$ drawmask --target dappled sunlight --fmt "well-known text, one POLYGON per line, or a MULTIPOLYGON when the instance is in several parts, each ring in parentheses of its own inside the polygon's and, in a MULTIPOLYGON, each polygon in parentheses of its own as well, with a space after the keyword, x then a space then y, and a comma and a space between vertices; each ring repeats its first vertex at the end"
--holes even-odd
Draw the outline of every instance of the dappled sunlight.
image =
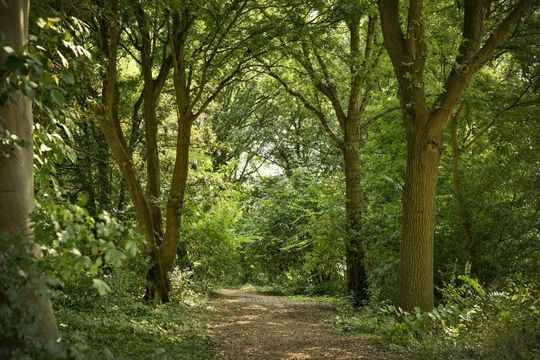
POLYGON ((333 309, 329 304, 292 300, 284 297, 253 294, 237 290, 224 289, 220 292, 221 299, 216 300, 210 335, 215 345, 219 359, 358 359, 361 353, 369 354, 371 359, 390 359, 389 354, 359 340, 342 334, 325 326, 322 322, 321 315, 332 313, 333 309))

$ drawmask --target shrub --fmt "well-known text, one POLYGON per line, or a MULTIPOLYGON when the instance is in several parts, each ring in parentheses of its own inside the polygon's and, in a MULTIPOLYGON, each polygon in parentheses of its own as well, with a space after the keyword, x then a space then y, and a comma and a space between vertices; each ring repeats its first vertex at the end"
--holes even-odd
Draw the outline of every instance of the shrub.
POLYGON ((417 308, 410 313, 391 306, 384 307, 383 313, 395 316, 397 320, 388 338, 394 343, 407 346, 410 352, 419 357, 438 358, 525 359, 536 358, 540 355, 540 304, 538 288, 525 284, 518 285, 510 282, 501 289, 485 289, 475 280, 466 275, 458 276, 458 282, 449 283, 442 291, 443 299, 447 302, 428 312, 424 312, 417 308))

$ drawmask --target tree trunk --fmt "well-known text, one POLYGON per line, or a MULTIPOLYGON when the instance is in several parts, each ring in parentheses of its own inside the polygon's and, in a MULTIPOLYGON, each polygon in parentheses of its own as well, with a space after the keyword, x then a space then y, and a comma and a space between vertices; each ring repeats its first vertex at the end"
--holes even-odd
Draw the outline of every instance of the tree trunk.
POLYGON ((112 186, 110 177, 111 169, 109 165, 109 152, 107 148, 105 139, 104 139, 102 134, 98 133, 95 135, 99 135, 95 139, 97 144, 99 148, 99 157, 98 170, 97 174, 99 187, 99 196, 100 210, 105 210, 110 211, 111 207, 112 199, 112 186))
POLYGON ((146 298, 149 300, 154 298, 154 292, 158 293, 164 303, 169 300, 168 293, 169 287, 166 278, 166 272, 163 271, 160 265, 159 251, 155 241, 152 216, 132 162, 131 156, 118 138, 117 134, 107 119, 100 119, 100 125, 113 155, 119 167, 134 205, 140 232, 145 237, 146 250, 150 257, 151 261, 151 268, 147 280, 151 282, 155 291, 148 291, 146 298))
MULTIPOLYGON (((178 250, 180 235, 181 219, 189 167, 189 154, 191 131, 193 120, 190 116, 180 117, 178 124, 179 125, 177 137, 176 152, 176 160, 173 172, 171 186, 166 211, 166 229, 163 243, 160 249, 160 253, 163 269, 167 272, 171 271, 177 254, 186 254, 186 252, 178 250)), ((184 262, 186 259, 179 259, 184 262)))
MULTIPOLYGON (((92 157, 85 153, 80 153, 78 159, 82 166, 85 171, 81 171, 80 175, 83 188, 88 196, 88 200, 86 206, 88 211, 91 216, 96 217, 98 214, 96 203, 96 192, 94 175, 93 170, 94 164, 92 160, 92 157)), ((91 146, 92 142, 90 141, 91 137, 88 128, 88 124, 85 120, 81 125, 81 127, 84 137, 84 142, 82 146, 86 147, 91 146)))
POLYGON ((112 1, 111 6, 112 14, 108 19, 100 18, 100 33, 102 44, 102 50, 107 60, 103 91, 103 101, 105 109, 105 114, 98 114, 97 118, 102 131, 113 156, 118 165, 126 184, 135 208, 139 229, 145 239, 147 252, 151 260, 151 268, 147 278, 152 284, 152 291, 147 291, 146 298, 151 300, 156 292, 165 303, 169 300, 168 294, 169 288, 166 275, 161 266, 159 250, 155 238, 152 214, 143 191, 134 166, 131 154, 122 132, 118 112, 120 97, 118 86, 117 53, 119 42, 118 24, 115 19, 118 3, 112 1))
POLYGON ((347 238, 345 255, 346 257, 346 272, 347 290, 352 295, 354 304, 359 304, 368 299, 367 288, 367 279, 364 264, 364 245, 361 239, 361 208, 362 204, 361 181, 361 166, 358 151, 358 147, 360 143, 359 138, 358 122, 351 119, 346 120, 344 135, 344 145, 342 150, 344 159, 345 181, 346 209, 347 223, 346 221, 347 238))
POLYGON ((154 234, 157 247, 162 243, 163 234, 161 210, 159 201, 161 196, 160 175, 160 169, 157 138, 158 131, 156 111, 156 105, 157 97, 155 96, 154 81, 152 74, 152 47, 150 35, 147 28, 145 13, 142 6, 137 8, 137 19, 141 36, 141 65, 144 82, 143 96, 144 104, 145 144, 146 156, 147 184, 146 192, 148 203, 152 218, 154 234))
POLYGON ((458 128, 459 115, 457 114, 452 116, 450 124, 451 128, 452 167, 452 182, 458 217, 461 225, 461 233, 459 239, 459 244, 461 247, 463 252, 464 258, 461 259, 463 264, 468 261, 471 265, 471 272, 476 273, 476 264, 475 253, 472 238, 472 227, 470 211, 467 205, 463 185, 463 180, 460 165, 462 151, 458 141, 457 126, 458 128))
POLYGON ((403 192, 403 221, 401 235, 399 306, 407 311, 417 307, 428 311, 432 309, 434 303, 433 290, 433 262, 434 232, 436 220, 436 197, 438 169, 440 154, 441 134, 434 136, 408 131, 407 136, 407 166, 405 184, 403 192))
MULTIPOLYGON (((4 240, 0 243, 2 254, 11 244, 25 252, 25 248, 18 240, 33 242, 33 237, 29 215, 33 208, 34 189, 33 182, 32 116, 31 101, 18 91, 10 94, 7 100, 0 108, 0 119, 2 126, 9 134, 17 136, 24 143, 10 145, 0 148, 0 152, 4 152, 8 157, 1 156, 0 165, 0 234, 8 234, 9 240, 4 240)), ((36 340, 45 341, 54 341, 60 336, 50 300, 45 296, 45 286, 41 283, 37 286, 25 286, 22 294, 18 294, 21 307, 30 313, 36 311, 36 317, 29 316, 23 321, 28 320, 33 323, 9 324, 19 327, 30 327, 29 339, 20 339, 21 343, 12 343, 3 337, 10 335, 4 332, 0 333, 0 348, 24 346, 26 341, 31 342, 36 340)), ((3 46, 9 46, 18 54, 23 53, 26 44, 28 29, 28 19, 29 1, 21 0, 15 0, 8 3, 0 1, 0 32, 3 36, 3 46)), ((8 58, 6 53, 0 49, 0 65, 8 58)), ((28 281, 23 275, 21 282, 28 281)), ((25 256, 32 257, 32 253, 26 253, 25 256)))
POLYGON ((442 131, 456 104, 472 78, 473 74, 489 61, 497 48, 511 32, 511 30, 524 14, 534 6, 536 0, 520 0, 484 41, 484 19, 487 3, 480 1, 465 1, 462 38, 455 64, 444 83, 444 90, 439 95, 429 110, 424 83, 424 70, 427 58, 426 37, 423 23, 422 2, 410 0, 407 13, 407 31, 403 33, 399 2, 392 0, 379 0, 378 5, 384 41, 398 82, 398 94, 401 104, 407 136, 407 163, 406 180, 403 195, 403 223, 401 235, 400 288, 399 305, 406 310, 411 310, 417 306, 425 310, 431 310, 433 306, 433 243, 436 215, 436 191, 438 167, 441 150, 442 131))

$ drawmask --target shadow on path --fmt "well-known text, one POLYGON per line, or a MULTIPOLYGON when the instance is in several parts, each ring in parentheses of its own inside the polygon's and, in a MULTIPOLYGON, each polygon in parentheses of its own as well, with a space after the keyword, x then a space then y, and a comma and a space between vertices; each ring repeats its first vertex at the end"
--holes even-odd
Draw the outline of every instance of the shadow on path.
POLYGON ((219 292, 220 296, 213 302, 214 310, 211 316, 211 337, 215 350, 217 359, 229 359, 233 360, 250 359, 374 359, 392 359, 396 357, 368 342, 328 328, 322 324, 323 314, 334 311, 330 304, 292 300, 283 297, 257 294, 233 289, 224 289, 219 292))

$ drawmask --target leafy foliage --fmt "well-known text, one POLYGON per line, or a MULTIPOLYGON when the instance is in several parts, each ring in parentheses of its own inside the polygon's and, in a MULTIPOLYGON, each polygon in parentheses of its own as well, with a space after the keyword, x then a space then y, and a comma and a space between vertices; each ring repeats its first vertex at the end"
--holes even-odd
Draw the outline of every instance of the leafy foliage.
POLYGON ((244 229, 250 240, 243 244, 243 262, 248 281, 283 286, 294 292, 318 294, 339 292, 342 286, 344 231, 342 220, 344 209, 337 205, 343 195, 331 180, 310 178, 301 168, 289 179, 283 178, 269 179, 253 189, 255 200, 250 207, 244 229))
MULTIPOLYGON (((32 286, 51 294, 66 345, 54 356, 72 358, 210 358, 211 350, 203 332, 205 319, 199 316, 205 306, 201 296, 221 286, 251 284, 289 294, 338 296, 339 313, 332 324, 347 332, 369 334, 414 358, 539 358, 539 259, 539 112, 538 11, 525 18, 492 62, 478 73, 458 106, 464 111, 456 126, 457 149, 452 148, 450 129, 445 130, 438 182, 435 258, 436 307, 431 311, 397 309, 400 238, 406 155, 401 115, 392 111, 397 105, 395 79, 389 77, 390 63, 381 47, 375 70, 362 75, 371 92, 365 114, 384 114, 362 124, 362 138, 358 144, 362 175, 361 236, 371 301, 362 309, 353 309, 344 293, 346 234, 343 165, 340 151, 322 129, 316 116, 269 75, 270 69, 328 118, 329 130, 341 134, 332 102, 326 101, 315 84, 319 79, 335 91, 334 101, 346 104, 355 59, 350 54, 349 22, 356 15, 374 15, 374 3, 362 1, 164 1, 140 5, 147 24, 138 28, 135 3, 118 2, 120 47, 117 56, 118 125, 144 193, 149 179, 145 170, 149 158, 140 50, 145 30, 152 36, 152 73, 155 77, 170 57, 171 14, 187 13, 193 22, 185 34, 184 78, 196 116, 191 130, 188 187, 177 217, 182 219, 179 253, 185 250, 170 278, 174 296, 172 304, 150 307, 138 302, 145 290, 149 259, 138 251, 143 245, 129 188, 97 123, 108 111, 102 100, 107 53, 107 28, 101 26, 114 17, 111 3, 86 0, 77 3, 42 1, 33 3, 28 51, 21 55, 5 47, 7 56, 0 69, 0 107, 17 91, 32 100, 34 117, 35 241, 43 256, 31 257, 35 245, 18 241, 0 252, 0 333, 13 340, 28 337, 35 329, 18 326, 39 313, 25 312, 24 289, 32 286), (461 177, 461 189, 456 188, 457 175, 461 177)), ((458 53, 463 7, 461 2, 426 3, 426 41, 430 56, 425 68, 425 93, 439 93, 458 53)), ((156 108, 160 187, 170 188, 177 151, 179 111, 173 74, 166 73, 156 108)), ((0 118, 0 166, 5 147, 29 145, 5 131, 0 118)), ((506 2, 493 2, 486 25, 495 25, 506 12, 506 2)), ((52 349, 39 345, 14 355, 46 357, 52 349)), ((148 202, 165 213, 167 199, 161 194, 148 202)), ((378 25, 374 33, 376 51, 382 44, 378 25)), ((14 241, 1 237, 2 244, 14 241)))

